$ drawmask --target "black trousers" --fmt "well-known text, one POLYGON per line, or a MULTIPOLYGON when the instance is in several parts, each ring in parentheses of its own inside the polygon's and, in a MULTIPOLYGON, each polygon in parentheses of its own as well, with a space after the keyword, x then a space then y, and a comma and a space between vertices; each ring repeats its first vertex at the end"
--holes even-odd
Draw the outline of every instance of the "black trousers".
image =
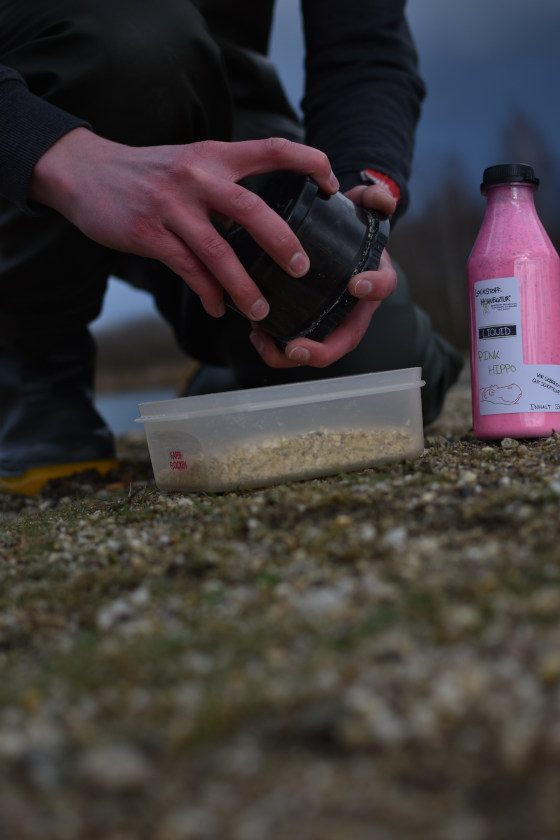
MULTIPOLYGON (((193 142, 204 139, 244 139, 277 134, 303 140, 299 125, 269 62, 214 37, 198 7, 204 4, 182 0, 28 0, 24 3, 0 2, 0 39, 2 62, 20 71, 33 92, 89 122, 96 133, 113 140, 134 146, 193 142)), ((429 319, 412 301, 402 274, 397 291, 376 312, 367 335, 357 349, 327 369, 270 370, 248 342, 249 325, 233 311, 220 320, 211 319, 183 281, 156 261, 119 253, 96 244, 54 212, 26 215, 5 201, 0 204, 0 347, 17 354, 46 354, 60 342, 83 344, 83 333, 100 312, 108 278, 114 275, 152 292, 162 315, 171 323, 181 348, 196 359, 230 367, 242 387, 421 365, 427 385, 423 390, 425 420, 433 419, 439 411, 446 390, 455 379, 461 363, 458 353, 432 331, 429 319)))

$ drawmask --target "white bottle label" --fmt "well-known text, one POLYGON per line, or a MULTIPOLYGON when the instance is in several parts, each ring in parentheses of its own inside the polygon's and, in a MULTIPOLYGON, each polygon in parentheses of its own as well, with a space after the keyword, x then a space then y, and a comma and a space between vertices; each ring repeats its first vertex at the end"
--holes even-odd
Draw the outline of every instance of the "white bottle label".
POLYGON ((509 277, 474 282, 474 304, 479 394, 479 409, 481 415, 520 413, 560 412, 560 365, 527 365, 523 363, 521 308, 519 278, 509 277))

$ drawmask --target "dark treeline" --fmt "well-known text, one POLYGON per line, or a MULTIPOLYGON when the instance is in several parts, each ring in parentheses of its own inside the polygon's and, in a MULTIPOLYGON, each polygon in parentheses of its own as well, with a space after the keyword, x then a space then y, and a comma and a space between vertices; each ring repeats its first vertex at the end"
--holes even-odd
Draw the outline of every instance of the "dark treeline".
MULTIPOLYGON (((395 229, 389 247, 390 256, 401 264, 407 275, 416 302, 429 313, 435 329, 461 349, 466 349, 469 343, 466 286, 466 264, 484 215, 485 202, 468 181, 460 160, 450 159, 442 165, 441 176, 434 181, 433 193, 426 198, 421 210, 406 216, 395 229)), ((520 112, 514 112, 510 117, 504 127, 501 139, 502 153, 501 160, 494 162, 524 162, 532 165, 541 183, 535 199, 539 215, 556 249, 560 250, 560 168, 539 129, 520 112)))

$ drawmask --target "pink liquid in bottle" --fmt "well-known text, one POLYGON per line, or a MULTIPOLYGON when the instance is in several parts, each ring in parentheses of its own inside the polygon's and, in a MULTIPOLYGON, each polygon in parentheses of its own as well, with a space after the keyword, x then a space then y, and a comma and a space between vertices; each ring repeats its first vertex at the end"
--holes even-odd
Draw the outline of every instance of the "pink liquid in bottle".
POLYGON ((487 198, 486 214, 467 264, 470 325, 473 425, 475 436, 482 439, 547 437, 554 430, 560 431, 560 259, 538 217, 534 203, 534 194, 539 182, 530 166, 523 164, 505 164, 485 169, 481 191, 487 198))

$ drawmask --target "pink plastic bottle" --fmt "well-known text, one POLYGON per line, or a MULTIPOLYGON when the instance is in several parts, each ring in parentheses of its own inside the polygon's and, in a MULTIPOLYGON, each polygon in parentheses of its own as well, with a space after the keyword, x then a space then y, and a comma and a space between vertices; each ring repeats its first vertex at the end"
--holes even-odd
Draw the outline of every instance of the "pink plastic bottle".
POLYGON ((470 324, 473 424, 475 436, 481 439, 548 437, 554 429, 560 431, 560 260, 536 213, 533 194, 539 183, 531 166, 523 164, 503 164, 484 170, 481 192, 487 197, 486 213, 467 265, 470 324))

